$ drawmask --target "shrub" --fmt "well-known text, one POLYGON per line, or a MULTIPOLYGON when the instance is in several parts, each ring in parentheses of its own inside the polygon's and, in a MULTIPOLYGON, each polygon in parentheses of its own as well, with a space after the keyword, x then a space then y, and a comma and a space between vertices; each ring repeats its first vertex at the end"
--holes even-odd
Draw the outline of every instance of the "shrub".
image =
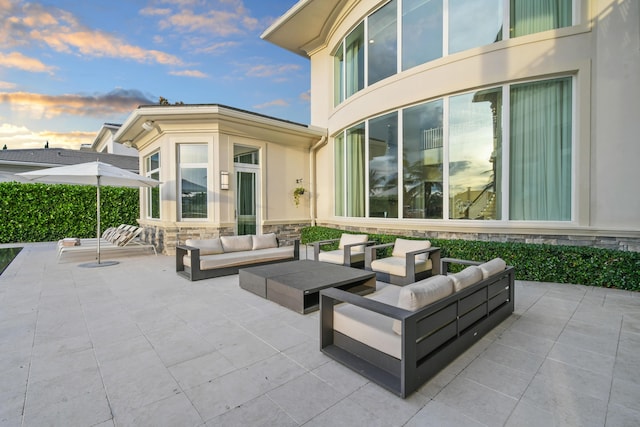
MULTIPOLYGON (((438 239, 429 239, 433 246, 441 247, 441 256, 455 258, 480 261, 501 257, 510 265, 514 266, 518 280, 577 284, 640 291, 640 253, 588 247, 478 241, 438 239)), ((325 227, 307 227, 302 230, 302 243, 335 238, 339 238, 344 231, 325 227)), ((396 237, 408 237, 380 234, 369 234, 369 239, 384 243, 393 242, 396 237)))
MULTIPOLYGON (((0 243, 55 241, 65 237, 75 237, 84 238, 96 236, 96 188, 92 186, 62 185, 51 185, 47 184, 6 182, 0 184, 0 243)), ((101 230, 124 223, 135 224, 139 216, 139 190, 134 188, 108 187, 101 187, 101 230)))

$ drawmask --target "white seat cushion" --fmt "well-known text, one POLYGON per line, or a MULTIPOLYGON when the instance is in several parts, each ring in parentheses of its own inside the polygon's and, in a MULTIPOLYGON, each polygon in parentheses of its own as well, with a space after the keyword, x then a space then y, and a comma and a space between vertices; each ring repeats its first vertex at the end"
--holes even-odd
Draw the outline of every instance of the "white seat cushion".
MULTIPOLYGON (((235 252, 225 253, 201 257, 200 262, 200 269, 203 270, 244 265, 260 262, 273 261, 283 259, 292 258, 294 254, 294 246, 285 246, 277 248, 261 249, 253 251, 235 252)), ((191 259, 188 255, 183 258, 183 262, 186 267, 191 267, 191 259)))
MULTIPOLYGON (((344 264, 344 249, 340 249, 332 251, 320 252, 318 255, 318 260, 324 262, 342 265, 344 264)), ((354 252, 352 249, 351 254, 351 263, 364 261, 365 256, 364 252, 354 252)))
MULTIPOLYGON (((452 279, 446 276, 441 275, 437 275, 406 286, 400 290, 398 302, 397 306, 410 311, 415 311, 437 301, 454 293, 454 289, 452 279)), ((402 333, 400 320, 394 320, 393 325, 393 331, 398 334, 402 333)))
POLYGON ((483 274, 479 267, 475 266, 470 266, 459 272, 454 274, 450 274, 449 276, 453 281, 455 291, 457 292, 467 287, 479 282, 483 280, 483 274))
MULTIPOLYGON (((371 263, 371 268, 373 271, 380 272, 402 277, 406 277, 406 258, 393 256, 374 260, 371 263)), ((432 261, 428 259, 420 261, 416 260, 415 267, 415 272, 418 273, 432 269, 432 261)))
POLYGON ((494 258, 494 259, 482 264, 478 266, 482 272, 484 280, 491 276, 505 270, 506 268, 506 262, 500 258, 494 258))
POLYGON ((220 238, 213 238, 211 239, 187 239, 185 243, 187 246, 191 246, 200 249, 200 256, 209 255, 220 254, 224 252, 221 242, 220 238))
MULTIPOLYGON (((333 319, 333 328, 337 331, 367 345, 398 359, 401 359, 401 337, 392 331, 393 319, 347 303, 335 305, 333 319)), ((398 297, 401 287, 393 285, 389 285, 383 289, 365 297, 391 305, 396 306, 398 301, 398 297)))
MULTIPOLYGON (((412 240, 396 238, 392 253, 392 257, 405 257, 407 252, 425 249, 429 249, 431 245, 430 241, 424 240, 412 240)), ((415 256, 416 261, 421 260, 426 260, 428 257, 428 253, 423 254, 419 254, 415 256)))

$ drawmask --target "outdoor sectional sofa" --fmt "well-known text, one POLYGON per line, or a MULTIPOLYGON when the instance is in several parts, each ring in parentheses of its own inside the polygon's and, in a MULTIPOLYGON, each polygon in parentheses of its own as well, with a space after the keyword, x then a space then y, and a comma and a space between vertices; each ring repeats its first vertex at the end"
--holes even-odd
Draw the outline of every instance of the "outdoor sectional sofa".
POLYGON ((292 245, 281 245, 274 232, 258 236, 254 235, 236 236, 224 236, 208 239, 187 239, 184 245, 177 245, 176 250, 176 270, 179 275, 193 281, 222 276, 236 274, 242 268, 273 263, 297 260, 299 259, 299 240, 294 240, 292 245))
POLYGON ((509 267, 499 258, 483 263, 443 258, 441 264, 442 273, 403 287, 390 284, 364 297, 334 288, 320 291, 320 348, 323 353, 403 398, 407 397, 493 328, 511 315, 514 310, 514 267, 509 267), (469 266, 456 274, 447 274, 451 262, 469 266))

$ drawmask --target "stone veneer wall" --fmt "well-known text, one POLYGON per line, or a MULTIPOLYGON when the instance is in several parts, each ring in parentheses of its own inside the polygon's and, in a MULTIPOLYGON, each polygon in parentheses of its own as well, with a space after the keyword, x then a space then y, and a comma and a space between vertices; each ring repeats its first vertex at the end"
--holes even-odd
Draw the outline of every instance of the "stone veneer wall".
MULTIPOLYGON (((520 234, 484 233, 438 232, 419 230, 404 230, 346 226, 340 228, 346 231, 373 234, 385 234, 427 239, 431 238, 442 239, 505 242, 575 246, 587 246, 599 248, 636 252, 640 252, 640 238, 607 236, 550 235, 520 234)), ((337 228, 334 224, 317 224, 324 227, 337 228)))
MULTIPOLYGON (((145 223, 140 223, 144 230, 141 234, 141 240, 153 244, 158 252, 167 255, 175 255, 175 249, 177 245, 184 244, 186 240, 191 238, 200 239, 213 238, 225 235, 235 235, 235 230, 230 227, 192 227, 183 225, 170 227, 145 223)), ((267 225, 263 227, 262 234, 275 233, 281 241, 300 239, 302 228, 310 225, 310 223, 296 223, 294 224, 289 224, 267 225)))

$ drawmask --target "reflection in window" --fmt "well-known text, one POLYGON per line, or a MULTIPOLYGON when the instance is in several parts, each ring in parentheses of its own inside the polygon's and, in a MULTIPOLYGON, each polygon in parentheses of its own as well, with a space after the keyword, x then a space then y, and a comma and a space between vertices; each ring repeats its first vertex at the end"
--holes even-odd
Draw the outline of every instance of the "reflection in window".
POLYGON ((448 53, 450 54, 462 51, 476 47, 486 45, 502 40, 503 0, 449 0, 449 22, 448 53))
POLYGON ((346 98, 364 88, 364 71, 365 67, 364 60, 364 22, 363 22, 347 36, 346 41, 345 53, 346 59, 346 98))
POLYGON ((511 37, 516 37, 548 30, 566 27, 572 25, 572 0, 546 0, 542 1, 522 0, 511 0, 510 9, 511 33, 511 37))
POLYGON ((404 0, 402 14, 402 69, 406 70, 413 67, 441 57, 442 56, 443 34, 443 21, 442 0, 404 0))
MULTIPOLYGON (((153 219, 160 219, 160 186, 155 187, 149 187, 146 189, 147 195, 147 217, 153 219)), ((159 181, 160 179, 160 153, 155 153, 145 158, 145 166, 146 176, 159 181)))
POLYGON ((572 86, 571 78, 552 80, 511 86, 510 101, 510 220, 557 220, 566 221, 571 219, 572 99, 572 86))
POLYGON ((181 144, 179 147, 179 162, 180 182, 181 204, 181 219, 207 218, 207 166, 208 160, 206 144, 181 144))
POLYGON ((499 188, 500 155, 501 149, 501 116, 502 92, 500 87, 457 96, 450 98, 449 111, 449 219, 500 219, 499 188))
POLYGON ((443 104, 442 99, 408 108, 403 111, 403 202, 404 206, 403 213, 404 218, 430 218, 443 219, 443 213, 443 104))
POLYGON ((397 72, 397 9, 396 0, 393 0, 371 15, 368 20, 368 86, 374 83, 392 75, 397 72))
POLYGON ((398 114, 395 112, 369 121, 369 217, 398 218, 398 114))

